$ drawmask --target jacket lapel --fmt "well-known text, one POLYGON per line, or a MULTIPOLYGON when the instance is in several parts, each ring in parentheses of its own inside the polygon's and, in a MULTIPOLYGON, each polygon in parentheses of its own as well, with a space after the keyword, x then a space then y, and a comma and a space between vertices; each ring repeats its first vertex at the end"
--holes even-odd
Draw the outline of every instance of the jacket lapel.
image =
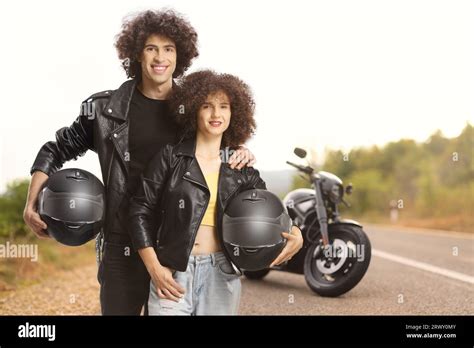
POLYGON ((231 169, 228 163, 222 163, 221 165, 218 186, 218 200, 223 210, 226 201, 231 197, 238 188, 242 182, 241 179, 237 179, 236 176, 235 170, 231 169))
POLYGON ((104 115, 115 118, 120 121, 125 121, 128 117, 128 113, 132 96, 136 86, 137 81, 134 79, 125 81, 115 92, 111 97, 103 112, 104 115))
POLYGON ((204 188, 209 191, 208 187, 201 169, 195 156, 196 138, 189 138, 185 139, 177 145, 177 155, 186 156, 191 158, 191 161, 184 174, 183 179, 194 183, 204 188))
POLYGON ((132 96, 136 86, 136 79, 125 81, 112 96, 103 111, 104 115, 115 119, 121 123, 109 134, 109 138, 112 142, 127 173, 128 173, 129 169, 130 154, 129 151, 129 128, 128 115, 132 96))
MULTIPOLYGON (((191 158, 191 161, 184 174, 183 179, 194 183, 208 190, 209 190, 202 172, 195 156, 196 138, 188 138, 183 140, 178 144, 176 146, 176 155, 181 156, 187 156, 191 158)), ((218 183, 218 200, 223 208, 225 202, 238 188, 242 184, 242 180, 236 176, 235 170, 231 169, 228 163, 222 163, 220 167, 218 183)))

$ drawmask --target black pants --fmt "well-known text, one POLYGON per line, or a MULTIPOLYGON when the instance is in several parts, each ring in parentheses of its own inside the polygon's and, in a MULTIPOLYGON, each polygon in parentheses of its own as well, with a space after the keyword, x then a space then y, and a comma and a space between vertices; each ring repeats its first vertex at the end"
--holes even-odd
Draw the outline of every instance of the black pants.
POLYGON ((104 246, 102 259, 99 266, 98 277, 100 285, 100 299, 102 315, 140 315, 143 307, 145 307, 144 315, 148 315, 147 306, 150 283, 150 278, 145 266, 138 253, 134 252, 131 245, 123 240, 119 240, 109 241, 107 237, 104 246))

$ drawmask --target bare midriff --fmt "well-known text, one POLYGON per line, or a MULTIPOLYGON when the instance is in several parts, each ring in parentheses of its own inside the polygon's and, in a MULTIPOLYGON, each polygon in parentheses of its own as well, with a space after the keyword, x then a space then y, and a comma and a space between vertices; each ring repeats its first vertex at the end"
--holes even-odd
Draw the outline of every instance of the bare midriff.
POLYGON ((221 250, 217 237, 217 228, 213 226, 204 225, 200 225, 195 240, 194 245, 191 252, 192 255, 200 255, 213 253, 217 252, 221 250))

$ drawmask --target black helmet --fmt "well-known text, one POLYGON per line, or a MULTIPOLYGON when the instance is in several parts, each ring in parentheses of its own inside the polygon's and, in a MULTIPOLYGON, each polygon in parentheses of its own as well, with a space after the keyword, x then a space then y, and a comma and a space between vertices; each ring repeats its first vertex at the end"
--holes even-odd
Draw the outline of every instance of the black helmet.
POLYGON ((84 244, 92 239, 97 235, 101 228, 105 209, 105 192, 104 187, 100 180, 92 174, 84 170, 72 168, 59 171, 49 177, 42 189, 38 198, 38 213, 48 226, 47 230, 48 234, 60 243, 71 246, 76 246, 84 244))
POLYGON ((252 189, 240 193, 230 201, 225 210, 223 218, 222 239, 225 249, 232 262, 240 269, 252 271, 268 268, 271 263, 279 254, 286 244, 286 240, 280 233, 291 231, 292 222, 285 207, 277 196, 269 191, 258 189, 252 189))

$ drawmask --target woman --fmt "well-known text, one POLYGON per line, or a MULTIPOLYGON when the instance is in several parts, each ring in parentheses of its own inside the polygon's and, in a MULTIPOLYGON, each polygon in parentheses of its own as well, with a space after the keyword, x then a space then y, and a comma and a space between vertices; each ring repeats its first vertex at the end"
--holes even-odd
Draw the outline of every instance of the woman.
MULTIPOLYGON (((239 306, 241 287, 240 279, 222 250, 218 231, 221 225, 224 208, 231 198, 240 192, 253 188, 267 189, 258 171, 249 166, 240 170, 229 168, 225 157, 235 148, 249 139, 255 129, 254 102, 248 86, 235 76, 217 73, 207 70, 190 74, 171 98, 170 105, 184 131, 183 140, 176 145, 166 145, 152 160, 143 175, 139 189, 131 199, 129 219, 129 229, 134 246, 138 250, 151 277, 149 304, 149 313, 153 315, 174 314, 193 315, 208 314, 236 314, 239 306), (157 221, 162 221, 155 238, 157 221), (155 248, 149 247, 153 241, 157 241, 155 248)), ((303 241, 300 230, 294 226, 291 234, 282 233, 287 240, 287 245, 272 265, 281 263, 289 259, 301 248, 303 241)))

